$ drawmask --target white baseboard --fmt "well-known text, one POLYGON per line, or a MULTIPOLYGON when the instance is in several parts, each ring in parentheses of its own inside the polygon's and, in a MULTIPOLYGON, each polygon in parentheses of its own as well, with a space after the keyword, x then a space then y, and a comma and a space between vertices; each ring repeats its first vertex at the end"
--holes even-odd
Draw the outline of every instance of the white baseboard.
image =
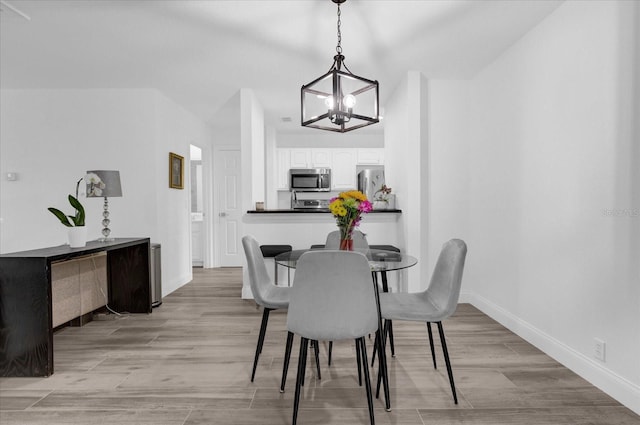
POLYGON ((487 299, 472 292, 462 291, 460 297, 460 302, 469 303, 548 355, 636 413, 640 415, 640 387, 605 367, 601 364, 568 346, 487 299))
POLYGON ((242 290, 241 298, 244 299, 254 299, 252 292, 250 288, 250 287, 243 285, 242 290))

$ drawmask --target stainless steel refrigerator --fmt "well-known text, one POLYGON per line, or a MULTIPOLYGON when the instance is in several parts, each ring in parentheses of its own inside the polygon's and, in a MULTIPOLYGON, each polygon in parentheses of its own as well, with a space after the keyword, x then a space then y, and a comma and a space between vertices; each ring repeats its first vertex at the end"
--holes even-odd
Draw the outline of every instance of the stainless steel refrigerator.
POLYGON ((375 195, 381 188, 385 184, 384 169, 378 168, 362 169, 358 174, 358 190, 365 194, 370 201, 373 201, 375 195))

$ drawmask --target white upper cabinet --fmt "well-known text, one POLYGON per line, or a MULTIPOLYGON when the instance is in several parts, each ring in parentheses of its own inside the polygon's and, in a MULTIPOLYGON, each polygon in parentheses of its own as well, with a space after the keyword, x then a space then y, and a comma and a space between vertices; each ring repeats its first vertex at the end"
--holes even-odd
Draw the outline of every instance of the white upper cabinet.
POLYGON ((333 149, 323 148, 320 149, 314 148, 311 151, 311 168, 331 168, 333 163, 332 158, 332 153, 333 149))
POLYGON ((307 148, 294 148, 290 149, 282 149, 289 152, 290 156, 290 168, 310 168, 311 158, 311 150, 307 148))
POLYGON ((289 151, 290 159, 290 168, 331 168, 332 162, 332 149, 324 148, 293 148, 289 149, 280 149, 283 150, 289 151))
POLYGON ((384 164, 384 149, 380 148, 358 148, 357 151, 357 163, 360 165, 380 165, 384 164))
POLYGON ((356 154, 355 149, 344 148, 346 149, 332 149, 332 189, 337 190, 354 189, 357 187, 356 174, 356 154))

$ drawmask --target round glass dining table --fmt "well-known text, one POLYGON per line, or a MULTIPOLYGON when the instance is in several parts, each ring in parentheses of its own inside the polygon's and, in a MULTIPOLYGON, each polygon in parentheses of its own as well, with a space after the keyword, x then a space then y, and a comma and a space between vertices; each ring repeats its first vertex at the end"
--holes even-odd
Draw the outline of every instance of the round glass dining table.
MULTIPOLYGON (((354 249, 353 251, 363 253, 368 260, 372 272, 385 272, 389 271, 400 270, 414 266, 418 261, 415 257, 398 252, 376 249, 354 249)), ((311 249, 305 249, 303 250, 294 250, 282 253, 275 257, 276 264, 286 267, 295 269, 298 259, 305 253, 311 251, 311 249)))

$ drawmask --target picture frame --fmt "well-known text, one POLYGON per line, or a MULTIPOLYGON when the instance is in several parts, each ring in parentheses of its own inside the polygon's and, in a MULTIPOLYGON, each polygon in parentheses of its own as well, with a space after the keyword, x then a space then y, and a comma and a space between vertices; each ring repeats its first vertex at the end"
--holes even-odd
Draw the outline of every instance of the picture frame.
POLYGON ((184 189, 184 157, 170 151, 169 156, 169 187, 176 189, 184 189))

